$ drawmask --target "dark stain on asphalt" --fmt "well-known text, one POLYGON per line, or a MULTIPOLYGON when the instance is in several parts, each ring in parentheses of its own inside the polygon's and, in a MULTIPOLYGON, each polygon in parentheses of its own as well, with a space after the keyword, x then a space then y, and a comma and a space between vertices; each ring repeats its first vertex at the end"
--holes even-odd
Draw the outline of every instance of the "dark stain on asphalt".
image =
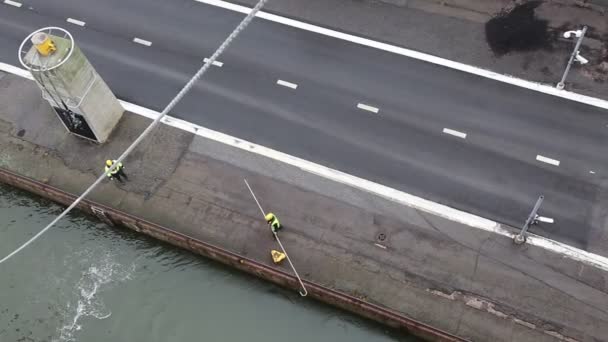
POLYGON ((518 5, 511 9, 502 11, 488 21, 485 26, 486 39, 491 49, 495 55, 500 56, 515 51, 530 51, 551 48, 552 43, 555 39, 554 34, 548 27, 548 22, 537 17, 535 11, 537 7, 543 3, 543 1, 530 1, 525 3, 518 5))

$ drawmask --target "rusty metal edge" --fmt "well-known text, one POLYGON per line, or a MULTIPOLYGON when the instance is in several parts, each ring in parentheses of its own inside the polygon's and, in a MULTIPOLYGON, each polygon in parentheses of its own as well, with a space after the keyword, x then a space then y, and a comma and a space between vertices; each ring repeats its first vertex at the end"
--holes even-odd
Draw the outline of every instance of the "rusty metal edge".
MULTIPOLYGON (((284 287, 295 289, 299 288, 299 284, 294 276, 211 244, 193 238, 183 234, 110 207, 85 199, 77 207, 81 210, 97 217, 112 226, 117 224, 188 250, 284 287)), ((389 309, 303 279, 307 287, 310 296, 318 300, 391 327, 404 330, 408 333, 429 341, 442 342, 469 341, 462 338, 443 331, 408 317, 389 309)), ((0 182, 10 185, 67 206, 75 200, 77 196, 28 177, 20 175, 0 167, 0 182)))

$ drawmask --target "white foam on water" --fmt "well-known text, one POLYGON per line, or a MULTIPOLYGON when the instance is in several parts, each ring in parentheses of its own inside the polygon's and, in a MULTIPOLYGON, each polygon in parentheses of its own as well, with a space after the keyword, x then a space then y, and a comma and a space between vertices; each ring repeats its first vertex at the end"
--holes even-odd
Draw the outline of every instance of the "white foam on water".
POLYGON ((111 316, 111 311, 105 305, 99 293, 112 287, 112 285, 126 280, 131 279, 131 275, 135 268, 135 264, 128 266, 122 265, 115 261, 111 254, 107 253, 100 258, 96 256, 87 259, 92 260, 99 260, 84 270, 75 287, 75 292, 76 298, 72 301, 68 302, 65 312, 65 317, 72 317, 65 320, 66 323, 58 329, 59 337, 53 340, 53 342, 69 342, 78 340, 75 335, 79 331, 83 329, 83 318, 92 318, 100 320, 105 319, 111 316))

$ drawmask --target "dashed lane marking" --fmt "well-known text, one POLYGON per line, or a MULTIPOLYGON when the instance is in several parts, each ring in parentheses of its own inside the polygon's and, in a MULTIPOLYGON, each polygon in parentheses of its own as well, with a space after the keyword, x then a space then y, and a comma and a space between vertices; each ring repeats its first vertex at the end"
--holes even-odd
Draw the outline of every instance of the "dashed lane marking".
MULTIPOLYGON (((218 67, 222 67, 223 65, 223 63, 216 60, 211 64, 218 67)), ((207 63, 209 60, 209 58, 204 58, 204 62, 207 63)))
MULTIPOLYGON (((163 123, 208 139, 285 163, 321 177, 358 189, 371 193, 387 200, 430 213, 437 216, 512 239, 515 234, 494 221, 415 196, 395 189, 318 164, 259 145, 216 131, 176 118, 166 116, 162 121, 163 123)), ((608 271, 608 257, 603 256, 585 251, 560 242, 529 233, 527 239, 527 244, 545 249, 576 261, 608 271)), ((125 110, 154 120, 161 113, 135 104, 120 100, 121 104, 125 110)), ((0 70, 33 80, 32 75, 26 70, 4 63, 0 62, 0 70)))
POLYGON ((591 170, 588 172, 591 174, 595 174, 595 171, 591 170))
POLYGON ((558 166, 560 165, 560 161, 555 159, 549 158, 541 155, 537 155, 536 158, 536 160, 553 165, 558 166))
POLYGON ((147 46, 151 46, 152 44, 152 42, 142 39, 136 37, 136 38, 133 39, 133 42, 143 45, 147 46))
POLYGON ((67 22, 80 26, 84 27, 87 24, 83 21, 82 21, 75 19, 71 18, 67 18, 67 22))
POLYGON ((277 84, 282 86, 290 88, 296 90, 298 86, 297 84, 285 81, 279 79, 278 81, 277 79, 277 84))
POLYGON ((466 139, 467 134, 459 131, 453 130, 448 128, 444 128, 443 131, 443 133, 451 135, 464 139, 466 139))
MULTIPOLYGON (((497 81, 539 92, 594 106, 601 108, 608 109, 608 101, 603 99, 587 96, 564 90, 559 90, 553 85, 543 84, 522 79, 469 65, 397 46, 353 35, 292 19, 287 18, 261 11, 256 14, 256 17, 288 26, 350 42, 419 60, 487 78, 497 81)), ((236 12, 247 14, 251 11, 251 8, 220 0, 194 0, 198 2, 236 12)))
POLYGON ((377 114, 379 111, 380 110, 376 107, 375 107, 368 105, 360 103, 358 103, 357 106, 357 108, 368 111, 372 112, 377 114))
MULTIPOLYGON (((514 238, 515 234, 501 225, 491 220, 465 212, 431 201, 361 178, 333 169, 259 145, 176 118, 166 116, 162 121, 166 124, 190 132, 199 136, 272 159, 298 168, 315 175, 358 189, 369 192, 380 197, 400 204, 427 212, 437 216, 512 239, 514 238)), ((539 247, 580 262, 608 271, 608 258, 600 255, 591 253, 554 240, 528 233, 527 244, 539 247)), ((120 101, 125 110, 153 119, 161 113, 128 102, 120 101)))
POLYGON ((12 6, 19 8, 22 6, 22 3, 10 0, 4 0, 4 4, 12 6))

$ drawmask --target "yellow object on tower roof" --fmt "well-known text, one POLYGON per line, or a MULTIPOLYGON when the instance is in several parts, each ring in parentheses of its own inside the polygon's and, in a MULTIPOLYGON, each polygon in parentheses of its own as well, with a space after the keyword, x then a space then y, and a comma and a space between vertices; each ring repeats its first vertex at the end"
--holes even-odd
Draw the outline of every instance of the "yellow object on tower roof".
POLYGON ((42 32, 40 32, 31 37, 31 42, 36 48, 39 54, 43 56, 47 56, 56 51, 56 47, 52 40, 51 40, 50 36, 42 32))

